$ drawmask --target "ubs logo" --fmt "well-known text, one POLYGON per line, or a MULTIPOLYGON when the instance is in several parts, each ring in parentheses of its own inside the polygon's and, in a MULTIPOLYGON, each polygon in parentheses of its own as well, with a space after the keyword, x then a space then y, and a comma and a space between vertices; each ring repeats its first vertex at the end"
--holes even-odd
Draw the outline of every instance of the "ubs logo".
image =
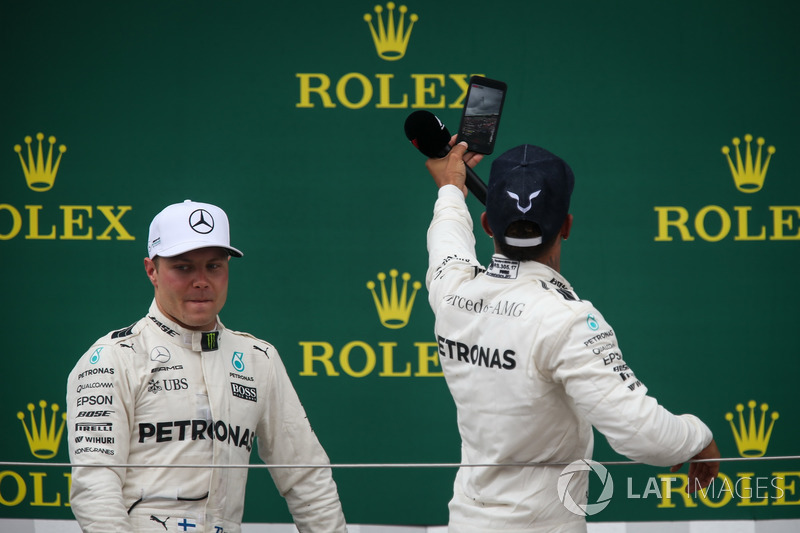
POLYGON ((214 230, 214 220, 210 213, 204 209, 198 209, 190 214, 189 221, 190 227, 196 232, 202 234, 207 234, 214 230))

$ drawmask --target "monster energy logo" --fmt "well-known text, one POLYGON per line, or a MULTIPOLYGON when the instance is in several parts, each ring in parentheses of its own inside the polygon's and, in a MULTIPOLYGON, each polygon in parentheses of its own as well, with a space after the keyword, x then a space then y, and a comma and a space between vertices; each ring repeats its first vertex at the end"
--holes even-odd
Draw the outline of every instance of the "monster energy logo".
POLYGON ((204 332, 202 336, 201 343, 202 351, 213 351, 218 349, 218 339, 219 331, 212 331, 210 332, 204 332))

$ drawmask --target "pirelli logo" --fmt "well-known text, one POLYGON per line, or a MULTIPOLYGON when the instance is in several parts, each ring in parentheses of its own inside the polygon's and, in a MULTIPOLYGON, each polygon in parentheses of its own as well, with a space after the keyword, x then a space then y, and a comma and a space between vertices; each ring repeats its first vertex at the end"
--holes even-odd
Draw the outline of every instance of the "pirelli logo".
POLYGON ((257 392, 256 388, 252 387, 245 386, 237 383, 230 383, 233 396, 235 397, 254 402, 257 402, 257 392))
POLYGON ((80 432, 83 431, 113 431, 113 423, 77 423, 75 426, 76 431, 80 432))

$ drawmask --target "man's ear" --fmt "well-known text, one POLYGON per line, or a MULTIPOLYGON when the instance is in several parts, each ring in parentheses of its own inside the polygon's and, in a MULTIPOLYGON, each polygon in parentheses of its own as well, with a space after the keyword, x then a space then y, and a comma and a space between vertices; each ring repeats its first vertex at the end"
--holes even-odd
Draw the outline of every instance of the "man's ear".
POLYGON ((571 232, 573 221, 573 214, 568 214, 564 221, 560 230, 560 234, 563 239, 567 240, 571 232))
POLYGON ((153 286, 157 288, 157 269, 156 265, 154 261, 148 257, 144 257, 144 266, 147 277, 149 278, 153 286))
POLYGON ((493 237, 493 233, 488 223, 488 219, 486 211, 481 214, 481 223, 482 227, 489 237, 493 237))

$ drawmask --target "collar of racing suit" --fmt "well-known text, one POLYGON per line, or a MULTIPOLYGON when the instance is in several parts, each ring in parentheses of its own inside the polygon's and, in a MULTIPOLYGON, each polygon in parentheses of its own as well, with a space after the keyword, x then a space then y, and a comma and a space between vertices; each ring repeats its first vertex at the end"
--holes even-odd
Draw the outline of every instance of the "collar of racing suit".
POLYGON ((171 342, 183 345, 184 348, 194 351, 213 351, 219 349, 220 338, 224 327, 217 315, 216 319, 217 329, 212 331, 198 331, 188 329, 180 325, 162 313, 154 298, 148 312, 148 317, 158 328, 164 334, 170 337, 171 342))
POLYGON ((522 277, 531 277, 540 279, 552 285, 568 290, 572 290, 570 283, 558 272, 543 263, 536 261, 521 261, 512 260, 499 253, 495 253, 492 257, 492 261, 487 268, 486 273, 489 277, 505 279, 516 279, 522 277))

